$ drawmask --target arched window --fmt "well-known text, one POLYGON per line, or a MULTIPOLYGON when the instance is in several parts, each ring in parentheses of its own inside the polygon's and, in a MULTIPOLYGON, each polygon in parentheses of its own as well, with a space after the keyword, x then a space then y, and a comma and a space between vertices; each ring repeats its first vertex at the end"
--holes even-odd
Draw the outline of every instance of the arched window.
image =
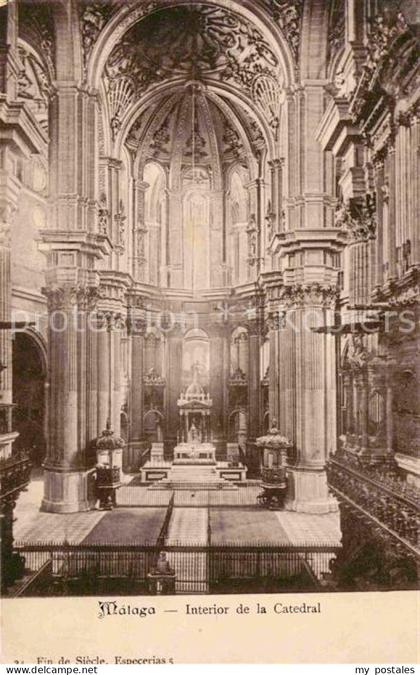
POLYGON ((235 284, 243 283, 247 281, 248 269, 247 263, 248 253, 248 237, 247 232, 249 216, 249 194, 246 186, 249 181, 248 172, 242 167, 238 166, 231 172, 229 190, 230 212, 229 214, 230 222, 228 230, 228 257, 232 273, 232 279, 235 284))
POLYGON ((166 177, 163 169, 157 162, 148 162, 145 167, 143 177, 148 186, 145 193, 144 212, 144 218, 139 215, 136 231, 137 247, 136 254, 137 268, 140 274, 140 279, 152 284, 159 284, 161 277, 161 267, 163 263, 163 253, 165 249, 166 223, 166 177))

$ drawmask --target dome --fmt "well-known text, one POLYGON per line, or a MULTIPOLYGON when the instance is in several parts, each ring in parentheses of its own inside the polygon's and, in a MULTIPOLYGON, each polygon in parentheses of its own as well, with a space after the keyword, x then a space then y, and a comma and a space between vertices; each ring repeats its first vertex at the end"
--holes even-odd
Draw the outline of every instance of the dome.
POLYGON ((199 382, 192 382, 188 387, 186 391, 186 395, 191 398, 194 397, 200 397, 204 395, 205 393, 203 388, 200 384, 199 382))

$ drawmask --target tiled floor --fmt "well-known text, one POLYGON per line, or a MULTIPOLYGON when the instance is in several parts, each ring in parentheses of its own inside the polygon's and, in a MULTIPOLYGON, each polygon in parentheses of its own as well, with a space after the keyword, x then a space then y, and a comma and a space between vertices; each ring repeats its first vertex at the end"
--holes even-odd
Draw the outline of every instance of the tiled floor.
MULTIPOLYGON (((179 490, 175 491, 175 506, 183 507, 216 506, 255 506, 257 496, 261 491, 261 487, 257 485, 246 485, 234 491, 226 490, 179 490)), ((169 504, 170 499, 172 494, 172 490, 151 490, 146 487, 134 486, 123 487, 118 491, 117 498, 118 504, 122 506, 161 506, 169 504)))
POLYGON ((329 544, 336 545, 340 543, 341 539, 341 535, 339 513, 331 513, 323 515, 315 515, 300 513, 283 511, 274 513, 291 541, 296 544, 329 544))
MULTIPOLYGON (((196 491, 193 496, 187 491, 175 492, 175 509, 170 531, 170 538, 190 542, 207 541, 207 528, 208 506, 211 510, 212 538, 214 542, 231 540, 254 541, 267 540, 273 541, 270 537, 298 545, 308 543, 339 544, 341 539, 338 513, 314 515, 291 512, 271 512, 254 508, 256 496, 260 491, 259 485, 250 485, 235 492, 211 491, 196 491)), ((78 543, 86 539, 95 527, 96 537, 107 530, 107 521, 100 527, 100 522, 111 514, 101 511, 65 515, 42 513, 38 510, 42 499, 42 480, 32 480, 27 492, 20 496, 16 506, 14 532, 15 542, 62 542, 66 540, 72 543, 78 543)), ((118 540, 129 543, 132 536, 132 524, 134 518, 136 531, 142 530, 141 521, 149 522, 148 512, 154 523, 154 512, 162 512, 158 507, 168 506, 172 491, 149 491, 145 488, 135 487, 131 488, 123 487, 119 493, 120 505, 127 503, 131 506, 147 507, 142 514, 141 508, 122 509, 113 513, 112 518, 118 519, 118 540), (124 519, 131 524, 124 532, 124 519)), ((109 520, 110 527, 113 521, 109 520)))
POLYGON ((204 508, 175 508, 173 511, 167 536, 167 543, 172 544, 180 543, 197 544, 207 544, 207 539, 208 511, 204 508))
POLYGON ((80 543, 105 515, 104 511, 95 511, 73 514, 57 514, 43 513, 39 511, 43 493, 43 480, 38 477, 32 480, 26 492, 21 493, 15 509, 14 538, 16 543, 30 543, 51 542, 60 543, 64 541, 71 543, 80 543))
MULTIPOLYGON (((204 508, 174 508, 166 541, 168 545, 185 544, 207 545, 208 541, 208 510, 204 508)), ((168 552, 168 559, 169 563, 176 573, 176 593, 208 593, 207 574, 208 555, 202 552, 191 553, 187 552, 180 553, 168 552)))
POLYGON ((146 544, 155 544, 161 531, 167 510, 165 507, 157 508, 143 508, 130 508, 126 509, 122 508, 106 513, 99 523, 98 522, 83 541, 87 544, 104 544, 126 544, 126 543, 143 545, 146 544))
POLYGON ((210 512, 211 538, 213 544, 225 544, 232 543, 244 545, 245 544, 283 544, 289 541, 288 535, 282 525, 280 519, 276 517, 276 513, 256 508, 254 510, 237 508, 239 509, 213 508, 210 512))

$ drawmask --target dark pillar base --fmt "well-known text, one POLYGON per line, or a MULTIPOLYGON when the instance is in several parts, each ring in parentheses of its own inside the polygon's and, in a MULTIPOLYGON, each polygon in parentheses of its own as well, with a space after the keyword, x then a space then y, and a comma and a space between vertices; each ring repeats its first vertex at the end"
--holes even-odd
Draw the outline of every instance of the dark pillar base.
POLYGON ((227 461, 227 441, 224 439, 221 439, 212 441, 212 442, 215 447, 216 451, 216 460, 219 461, 224 462, 222 461, 227 461))
POLYGON ((255 441, 248 440, 246 444, 246 455, 245 459, 248 472, 247 477, 251 479, 257 479, 261 477, 261 450, 256 445, 255 441))
POLYGON ((174 448, 176 447, 177 443, 177 439, 175 438, 166 438, 164 441, 164 460, 168 462, 172 462, 174 459, 174 448))
POLYGON ((148 441, 140 440, 138 441, 131 441, 124 450, 123 457, 123 469, 124 473, 138 473, 141 468, 149 458, 149 454, 145 454, 147 450, 149 450, 152 445, 148 441))

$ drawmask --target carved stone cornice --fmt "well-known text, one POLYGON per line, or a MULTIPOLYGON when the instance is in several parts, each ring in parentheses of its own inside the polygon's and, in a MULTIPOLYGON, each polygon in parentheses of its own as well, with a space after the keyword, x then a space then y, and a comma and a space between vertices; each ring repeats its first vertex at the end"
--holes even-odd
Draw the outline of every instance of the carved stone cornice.
POLYGON ((354 122, 358 124, 368 134, 386 110, 393 114, 397 99, 402 94, 406 97, 416 90, 416 74, 418 70, 418 44, 415 32, 407 22, 401 10, 377 15, 373 18, 371 30, 367 42, 367 55, 359 81, 350 102, 350 110, 354 122))
POLYGON ((125 317, 121 313, 117 312, 107 311, 98 311, 97 316, 98 328, 104 330, 109 331, 107 332, 125 330, 127 323, 125 317))
POLYGON ((375 238, 377 225, 375 200, 368 195, 365 200, 356 199, 352 199, 347 203, 340 202, 337 206, 335 214, 335 227, 346 230, 349 234, 351 240, 357 242, 368 241, 375 238))
POLYGON ((286 310, 317 306, 327 309, 334 309, 338 300, 340 292, 339 287, 332 285, 322 285, 316 282, 305 284, 297 284, 290 286, 284 286, 280 292, 279 303, 280 307, 286 310))
POLYGON ((391 306, 396 308, 413 307, 418 306, 420 299, 420 267, 414 266, 407 271, 405 275, 396 281, 387 284, 382 288, 377 289, 375 295, 375 301, 380 302, 385 302, 391 306))
POLYGON ((70 311, 76 309, 86 312, 90 312, 94 310, 98 301, 101 297, 101 291, 99 287, 85 286, 81 284, 73 285, 66 285, 53 285, 42 288, 42 293, 47 297, 48 312, 63 311, 70 311))

